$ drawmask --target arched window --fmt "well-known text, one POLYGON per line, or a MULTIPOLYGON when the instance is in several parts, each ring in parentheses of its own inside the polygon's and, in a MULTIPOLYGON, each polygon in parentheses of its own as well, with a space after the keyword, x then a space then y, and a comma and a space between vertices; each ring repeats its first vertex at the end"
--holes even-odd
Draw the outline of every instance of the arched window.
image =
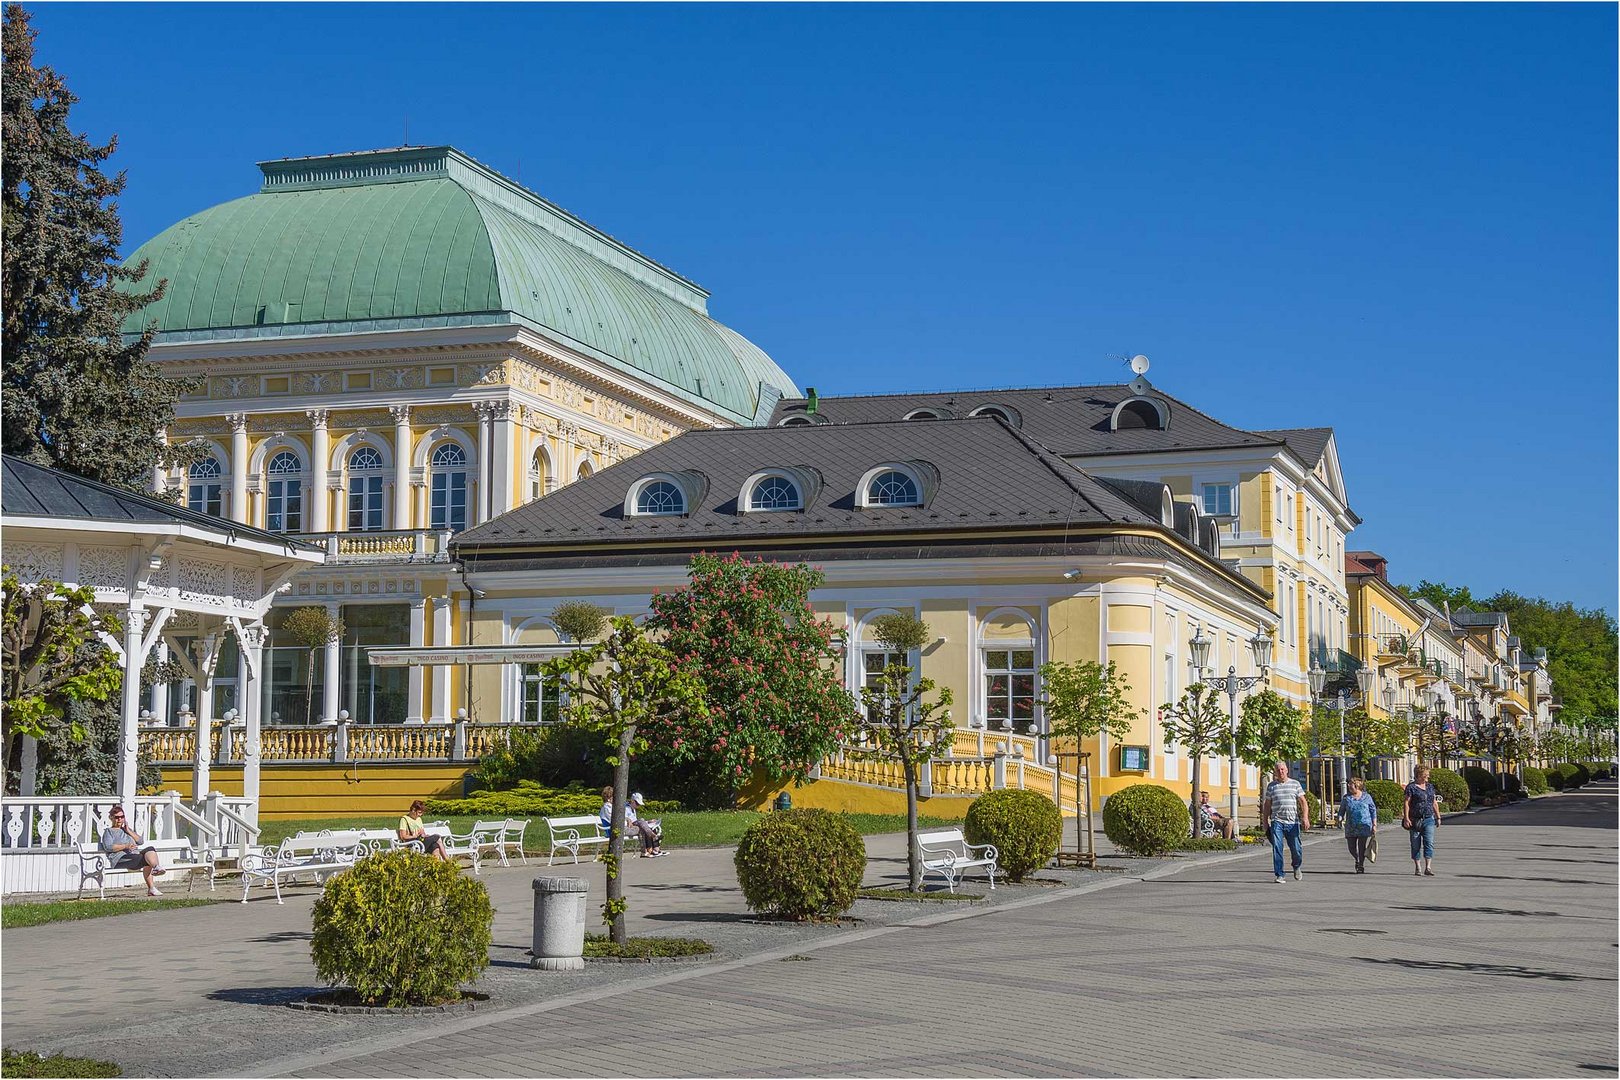
POLYGON ((890 468, 879 473, 871 479, 867 486, 865 502, 867 506, 912 506, 921 503, 917 485, 911 476, 890 468))
POLYGON ((756 511, 793 510, 801 509, 803 504, 802 496, 797 485, 788 476, 772 475, 764 478, 754 485, 749 500, 749 510, 756 511))
POLYGON ((814 423, 808 416, 795 415, 786 418, 779 422, 779 426, 809 426, 814 423))
POLYGON ((535 451, 529 472, 530 488, 530 500, 538 499, 555 488, 555 478, 552 474, 551 460, 546 449, 542 447, 535 451))
POLYGON ((581 480, 590 477, 595 472, 589 460, 580 463, 576 472, 576 480, 581 480))
POLYGON ((297 456, 289 451, 281 451, 272 458, 267 467, 266 529, 275 532, 296 532, 302 530, 302 466, 297 456))
POLYGON ((660 480, 654 480, 641 487, 636 498, 636 514, 641 515, 678 515, 685 513, 685 497, 680 488, 671 482, 660 480))
POLYGON ((219 516, 222 512, 222 467, 217 458, 210 457, 189 467, 188 507, 193 511, 219 516))
POLYGON ((944 418, 943 414, 935 410, 924 408, 915 410, 907 414, 903 419, 910 420, 935 420, 944 418))
POLYGON ((436 448, 430 457, 431 481, 430 529, 458 532, 466 529, 467 509, 467 456, 461 446, 454 442, 445 442, 436 448))
POLYGON ((1165 426, 1162 414, 1154 403, 1145 399, 1137 399, 1124 402, 1116 412, 1114 418, 1114 430, 1162 430, 1165 426))
POLYGON ((348 466, 348 530, 353 531, 377 531, 383 529, 383 461, 379 452, 372 446, 361 446, 350 455, 348 466))
POLYGON ((985 405, 971 411, 970 416, 995 416, 1012 427, 1017 423, 1008 409, 998 405, 985 405))

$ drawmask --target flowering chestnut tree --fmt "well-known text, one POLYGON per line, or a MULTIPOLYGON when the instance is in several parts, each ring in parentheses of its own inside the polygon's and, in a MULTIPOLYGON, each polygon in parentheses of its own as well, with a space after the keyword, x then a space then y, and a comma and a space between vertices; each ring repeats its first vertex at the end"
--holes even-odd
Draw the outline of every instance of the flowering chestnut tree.
POLYGON ((648 738, 724 792, 734 795, 756 773, 773 783, 803 779, 812 767, 836 749, 855 721, 856 709, 839 676, 844 633, 816 614, 809 601, 810 592, 825 580, 819 569, 701 552, 690 561, 688 586, 652 597, 649 624, 681 667, 704 684, 705 711, 678 711, 652 720, 643 728, 648 738))

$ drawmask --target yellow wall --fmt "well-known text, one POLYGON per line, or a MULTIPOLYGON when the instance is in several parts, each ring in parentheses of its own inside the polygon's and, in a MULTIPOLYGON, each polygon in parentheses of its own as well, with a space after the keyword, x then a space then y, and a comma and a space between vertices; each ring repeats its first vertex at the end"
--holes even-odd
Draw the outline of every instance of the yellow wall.
MULTIPOLYGON (((471 766, 467 763, 387 763, 267 765, 261 767, 259 819, 386 815, 404 811, 413 799, 460 798, 463 793, 463 779, 471 766)), ((229 797, 242 795, 242 766, 215 766, 210 774, 210 787, 229 797)), ((177 790, 184 798, 192 798, 190 767, 167 767, 162 770, 161 790, 177 790)))

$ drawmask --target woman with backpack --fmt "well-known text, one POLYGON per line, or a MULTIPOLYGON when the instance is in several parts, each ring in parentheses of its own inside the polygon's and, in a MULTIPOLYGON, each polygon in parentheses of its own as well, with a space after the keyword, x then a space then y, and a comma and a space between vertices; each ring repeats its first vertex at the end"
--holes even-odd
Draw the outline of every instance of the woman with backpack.
POLYGON ((1344 797, 1340 810, 1341 819, 1344 823, 1344 834, 1358 874, 1365 872, 1369 845, 1376 832, 1377 818, 1376 804, 1371 796, 1365 790, 1364 781, 1358 777, 1349 780, 1349 791, 1344 797))

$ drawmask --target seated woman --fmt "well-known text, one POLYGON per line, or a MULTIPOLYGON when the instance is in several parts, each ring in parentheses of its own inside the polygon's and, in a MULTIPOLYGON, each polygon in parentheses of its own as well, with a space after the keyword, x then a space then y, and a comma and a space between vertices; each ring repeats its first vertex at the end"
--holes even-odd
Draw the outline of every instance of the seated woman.
POLYGON ((444 850, 441 837, 437 835, 426 833, 421 816, 426 807, 423 800, 415 800, 410 805, 408 812, 399 821, 397 833, 400 840, 421 842, 424 853, 444 861, 450 861, 448 854, 444 850))
POLYGON ((100 833, 100 848, 108 853, 111 869, 141 869, 149 896, 160 897, 161 891, 154 886, 153 877, 167 872, 159 865, 157 851, 150 849, 142 850, 143 839, 127 826, 124 809, 115 805, 110 812, 110 825, 100 833))
MULTIPOLYGON (((1209 822, 1210 831, 1227 840, 1236 840, 1236 823, 1220 813, 1209 801, 1209 792, 1201 792, 1201 799, 1199 809, 1201 818, 1209 822)), ((1201 827, 1199 834, 1203 835, 1204 831, 1201 827)))
MULTIPOLYGON (((636 812, 634 799, 625 809, 625 821, 627 830, 640 836, 642 844, 642 856, 650 858, 662 857, 666 853, 661 850, 659 830, 647 822, 640 820, 636 812)), ((604 832, 611 834, 613 811, 613 787, 605 786, 602 790, 603 804, 600 814, 600 822, 604 832)))

